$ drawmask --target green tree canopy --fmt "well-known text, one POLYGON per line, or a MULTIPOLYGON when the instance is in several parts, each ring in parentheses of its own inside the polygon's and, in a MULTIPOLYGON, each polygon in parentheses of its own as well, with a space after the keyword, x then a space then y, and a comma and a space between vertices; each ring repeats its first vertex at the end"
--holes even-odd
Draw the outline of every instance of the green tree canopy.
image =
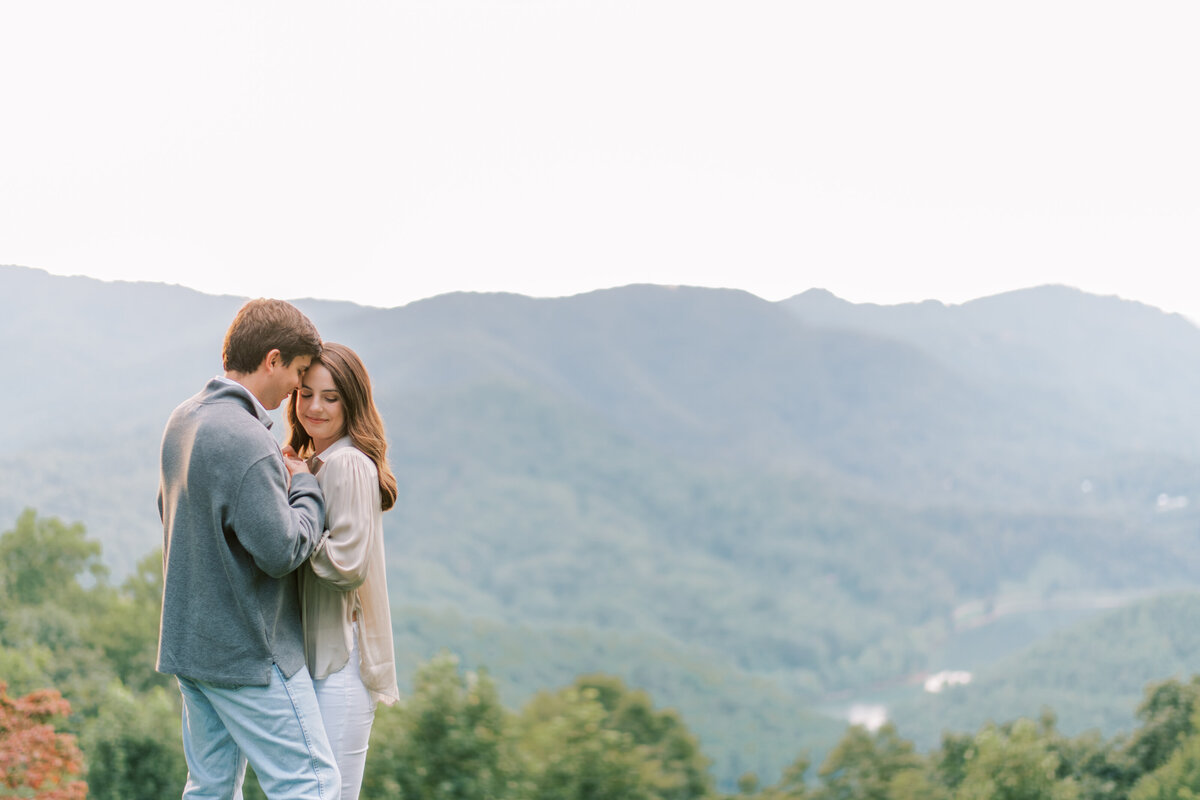
POLYGON ((512 796, 519 775, 509 739, 509 715, 500 703, 494 684, 485 672, 461 672, 457 658, 444 652, 421 667, 414 678, 414 689, 403 705, 395 708, 378 707, 363 784, 363 796, 412 800, 492 800, 512 796))
POLYGON ((827 758, 818 773, 823 786, 819 797, 823 800, 889 800, 892 784, 905 773, 919 773, 923 768, 922 758, 916 753, 912 743, 901 738, 892 724, 888 722, 873 734, 861 726, 852 726, 827 758))
POLYGON ((1023 719, 1016 722, 1007 730, 993 726, 986 727, 975 737, 971 751, 967 755, 965 778, 955 795, 956 800, 1077 800, 1079 791, 1072 778, 1060 779, 1058 775, 1060 760, 1047 741, 1046 730, 1030 720, 1023 719))
POLYGON ((94 582, 101 582, 107 577, 107 569, 100 560, 101 544, 87 538, 84 526, 79 523, 68 525, 56 518, 38 517, 33 509, 25 509, 18 518, 14 529, 0 535, 0 574, 3 578, 3 591, 7 604, 33 606, 52 601, 60 605, 78 606, 84 595, 84 590, 78 580, 86 575, 94 582))

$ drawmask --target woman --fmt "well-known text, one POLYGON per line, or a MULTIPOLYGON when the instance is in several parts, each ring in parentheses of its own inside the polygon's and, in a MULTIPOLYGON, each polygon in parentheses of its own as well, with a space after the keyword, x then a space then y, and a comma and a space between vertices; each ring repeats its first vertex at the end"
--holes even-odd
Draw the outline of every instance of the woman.
POLYGON ((320 356, 313 360, 288 406, 289 448, 308 460, 325 496, 327 536, 299 575, 306 657, 329 738, 343 779, 342 800, 355 800, 359 793, 376 702, 393 703, 399 699, 385 570, 382 513, 395 505, 397 483, 387 463, 384 427, 372 397, 370 381, 362 361, 348 346, 325 342, 320 356))

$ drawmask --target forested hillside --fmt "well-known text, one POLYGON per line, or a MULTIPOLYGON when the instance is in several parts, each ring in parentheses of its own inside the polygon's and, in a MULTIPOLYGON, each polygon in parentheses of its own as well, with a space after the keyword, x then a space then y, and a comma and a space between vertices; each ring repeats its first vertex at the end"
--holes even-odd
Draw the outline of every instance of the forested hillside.
MULTIPOLYGON (((417 665, 402 704, 377 709, 363 784, 363 800, 455 798, 459 800, 815 800, 974 800, 1003 797, 1025 800, 1147 800, 1192 797, 1200 785, 1200 679, 1151 681, 1141 692, 1135 729, 1122 736, 1069 735, 1058 729, 1052 709, 982 725, 975 731, 945 730, 936 743, 921 749, 889 723, 876 730, 850 726, 820 760, 803 747, 773 779, 748 770, 719 782, 687 718, 619 678, 603 674, 580 675, 568 683, 543 687, 518 706, 506 706, 496 680, 486 671, 465 670, 459 657, 444 651, 417 665)), ((179 792, 186 773, 179 730, 180 703, 167 678, 150 670, 161 577, 155 553, 117 587, 109 583, 100 547, 82 527, 25 512, 0 537, 0 713, 0 793, 61 800, 153 800, 179 792)), ((1114 616, 1119 625, 1173 617, 1169 604, 1152 603, 1140 614, 1114 616)), ((248 800, 264 797, 251 770, 244 792, 248 800)), ((759 740, 789 741, 776 729, 759 729, 759 740)))
MULTIPOLYGON (((1064 629, 1093 612, 1196 583, 1200 424, 1188 408, 1196 396, 1200 332, 1186 321, 1131 303, 1050 286, 958 306, 858 307, 817 292, 775 304, 738 291, 635 286, 558 299, 459 293, 386 310, 322 301, 299 301, 326 338, 357 348, 372 372, 402 490, 397 508, 384 518, 401 659, 410 673, 447 647, 471 666, 488 665, 509 708, 588 672, 608 672, 682 712, 725 786, 748 770, 772 782, 801 750, 819 757, 833 747, 852 704, 878 701, 925 746, 939 735, 930 702, 956 703, 955 729, 975 730, 1001 706, 1034 715, 1043 695, 1014 689, 1058 635, 1113 636, 1129 627, 1064 629), (920 692, 921 676, 947 669, 970 669, 977 681, 935 697, 920 692)), ((152 284, 112 284, 0 267, 0 330, 13 341, 21 389, 5 396, 12 424, 0 466, 0 521, 28 508, 86 524, 118 581, 161 544, 154 502, 158 437, 169 410, 220 370, 220 338, 242 300, 152 284)), ((1149 680, 1178 673, 1187 660, 1148 657, 1147 669, 1122 685, 1120 701, 1089 715, 1084 691, 1057 704, 1064 723, 1132 729, 1137 695, 1149 680)))

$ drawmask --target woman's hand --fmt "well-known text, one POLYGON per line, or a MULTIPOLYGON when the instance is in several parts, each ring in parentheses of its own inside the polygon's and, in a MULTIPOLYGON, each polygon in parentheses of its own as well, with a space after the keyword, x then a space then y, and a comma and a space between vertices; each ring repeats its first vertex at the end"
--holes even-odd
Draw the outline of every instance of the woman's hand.
POLYGON ((295 451, 290 445, 285 445, 281 450, 289 476, 289 485, 291 477, 298 473, 311 473, 306 461, 300 458, 295 451))

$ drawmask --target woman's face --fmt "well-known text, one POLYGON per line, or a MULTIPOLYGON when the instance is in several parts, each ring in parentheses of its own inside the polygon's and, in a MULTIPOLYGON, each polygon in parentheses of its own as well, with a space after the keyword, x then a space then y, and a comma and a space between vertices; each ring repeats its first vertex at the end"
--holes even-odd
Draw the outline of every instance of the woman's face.
POLYGON ((297 417, 300 424, 313 440, 317 453, 344 435, 344 410, 341 396, 328 369, 322 363, 315 363, 304 374, 297 402, 297 417))

